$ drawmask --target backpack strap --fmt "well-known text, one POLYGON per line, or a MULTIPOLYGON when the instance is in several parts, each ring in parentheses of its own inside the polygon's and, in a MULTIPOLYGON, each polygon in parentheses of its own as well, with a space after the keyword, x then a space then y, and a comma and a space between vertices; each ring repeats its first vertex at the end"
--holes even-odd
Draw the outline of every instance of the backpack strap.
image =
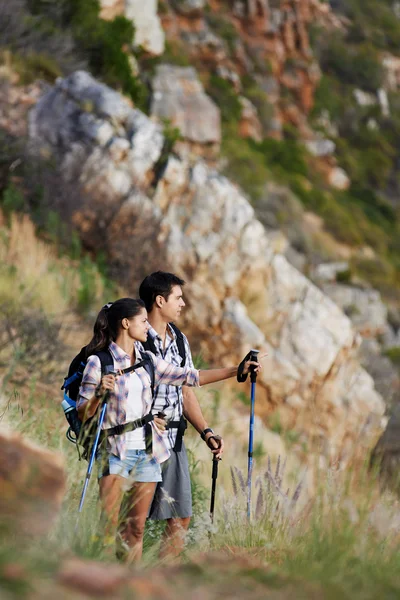
POLYGON ((186 352, 184 338, 182 333, 179 329, 174 323, 170 322, 169 324, 171 328, 174 332, 176 336, 176 340, 179 353, 182 359, 180 366, 182 367, 185 366, 186 360, 186 352))
POLYGON ((114 360, 111 353, 108 349, 94 353, 100 359, 101 367, 101 373, 103 377, 104 373, 105 375, 106 367, 112 366, 114 366, 114 360))
POLYGON ((175 443, 173 450, 176 452, 180 452, 182 448, 182 443, 183 437, 187 428, 187 421, 182 414, 180 420, 176 421, 169 421, 167 424, 166 429, 170 429, 177 428, 177 433, 175 443))
POLYGON ((155 355, 157 355, 157 350, 155 345, 154 340, 150 334, 148 334, 147 339, 145 342, 141 342, 142 345, 145 350, 148 351, 152 352, 155 355))
POLYGON ((150 413, 143 417, 134 421, 119 425, 114 426, 114 427, 103 430, 103 435, 110 436, 119 435, 133 431, 136 429, 144 426, 153 420, 154 420, 154 415, 150 413))

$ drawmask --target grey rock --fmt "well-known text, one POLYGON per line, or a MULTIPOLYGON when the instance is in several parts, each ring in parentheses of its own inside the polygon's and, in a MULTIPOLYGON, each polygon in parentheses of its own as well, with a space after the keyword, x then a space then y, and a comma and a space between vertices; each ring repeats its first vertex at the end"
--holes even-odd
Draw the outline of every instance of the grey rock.
POLYGON ((172 0, 172 4, 176 11, 181 14, 187 16, 199 16, 202 14, 207 3, 207 0, 172 0))
POLYGON ((220 111, 213 101, 205 93, 202 85, 198 78, 195 70, 191 67, 177 67, 169 65, 160 65, 157 69, 152 85, 153 89, 151 107, 151 114, 160 119, 169 119, 174 126, 178 127, 184 139, 200 144, 213 143, 220 143, 221 137, 220 111))
POLYGON ((375 290, 365 290, 354 286, 338 284, 327 284, 322 286, 323 291, 348 315, 356 329, 365 336, 375 336, 384 332, 387 324, 387 307, 383 304, 379 292, 375 290))
POLYGON ((165 46, 165 35, 157 11, 157 0, 125 0, 125 16, 134 22, 135 30, 134 45, 142 48, 153 55, 158 56, 163 54, 165 46))
POLYGON ((335 143, 331 140, 320 138, 313 140, 309 140, 305 142, 305 145, 311 154, 318 157, 328 156, 334 153, 336 147, 335 143))
POLYGON ((342 262, 321 263, 314 267, 311 271, 310 275, 313 280, 325 282, 335 282, 338 274, 347 271, 349 268, 349 263, 345 261, 340 261, 342 262))

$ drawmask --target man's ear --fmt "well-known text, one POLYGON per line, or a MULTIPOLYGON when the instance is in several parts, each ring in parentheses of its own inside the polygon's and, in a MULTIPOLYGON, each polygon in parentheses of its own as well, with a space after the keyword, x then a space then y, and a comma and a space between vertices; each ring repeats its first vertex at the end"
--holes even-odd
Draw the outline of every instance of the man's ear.
POLYGON ((165 298, 161 295, 157 295, 159 296, 156 296, 156 303, 157 307, 161 308, 163 306, 165 298))

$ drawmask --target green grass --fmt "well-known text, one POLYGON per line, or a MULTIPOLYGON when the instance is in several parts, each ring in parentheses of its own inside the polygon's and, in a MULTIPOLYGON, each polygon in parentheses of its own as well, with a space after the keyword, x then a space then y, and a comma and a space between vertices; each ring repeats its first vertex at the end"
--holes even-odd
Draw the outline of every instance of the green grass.
MULTIPOLYGON (((260 454, 258 461, 261 467, 260 476, 253 478, 252 519, 249 524, 246 515, 247 490, 245 474, 234 468, 233 480, 234 486, 218 483, 214 527, 210 525, 208 514, 209 490, 201 483, 195 458, 191 458, 192 486, 195 514, 184 557, 184 563, 168 586, 182 586, 183 593, 201 585, 204 593, 231 593, 232 577, 238 590, 249 589, 248 594, 280 588, 285 599, 293 596, 293 585, 299 597, 360 599, 397 598, 400 592, 400 538, 395 525, 397 517, 397 500, 388 493, 380 490, 375 475, 362 466, 348 468, 343 471, 312 471, 315 495, 309 496, 304 472, 286 472, 282 461, 274 465, 260 454), (215 552, 207 559, 208 551, 215 552)), ((77 508, 87 466, 87 462, 79 462, 74 448, 64 437, 66 423, 59 405, 51 395, 39 395, 34 385, 22 403, 11 396, 5 418, 26 437, 65 456, 68 481, 67 492, 57 521, 47 536, 31 540, 27 546, 23 539, 5 532, 0 545, 0 587, 12 597, 22 597, 29 592, 30 586, 52 585, 59 566, 66 557, 76 556, 98 561, 113 561, 109 548, 104 546, 99 528, 99 509, 95 476, 90 485, 83 512, 78 521, 77 508), (11 562, 22 569, 25 576, 12 580, 4 576, 3 569, 11 562)), ((153 524, 147 528, 145 539, 144 567, 157 570, 161 566, 156 556, 163 525, 153 524)), ((227 468, 222 462, 220 468, 227 468)))

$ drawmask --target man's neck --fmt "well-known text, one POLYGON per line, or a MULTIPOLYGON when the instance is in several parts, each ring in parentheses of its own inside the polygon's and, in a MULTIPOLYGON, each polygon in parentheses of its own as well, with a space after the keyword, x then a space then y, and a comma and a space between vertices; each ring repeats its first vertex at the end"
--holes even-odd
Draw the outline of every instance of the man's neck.
POLYGON ((167 328, 168 324, 159 313, 153 310, 148 315, 148 321, 153 329, 154 329, 164 342, 166 337, 167 328))

